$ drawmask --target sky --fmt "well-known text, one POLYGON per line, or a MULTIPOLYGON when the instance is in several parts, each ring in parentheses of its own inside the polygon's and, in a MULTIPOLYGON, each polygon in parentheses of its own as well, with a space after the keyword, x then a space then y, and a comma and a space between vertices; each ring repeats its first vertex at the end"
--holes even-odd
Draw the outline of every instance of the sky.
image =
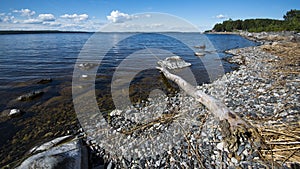
MULTIPOLYGON (((120 26, 125 26, 128 20, 132 25, 134 21, 143 18, 135 14, 154 13, 169 14, 176 17, 181 18, 193 25, 200 31, 209 30, 216 24, 228 19, 266 18, 281 19, 286 12, 292 9, 300 9, 300 0, 251 0, 247 1, 241 0, 215 0, 211 1, 193 0, 38 0, 0 0, 0 30, 52 30, 75 31, 98 31, 108 24, 114 24, 120 26)), ((164 27, 163 19, 155 23, 157 19, 152 19, 149 24, 145 24, 144 27, 164 27)), ((145 20, 151 18, 151 14, 145 14, 145 20)))

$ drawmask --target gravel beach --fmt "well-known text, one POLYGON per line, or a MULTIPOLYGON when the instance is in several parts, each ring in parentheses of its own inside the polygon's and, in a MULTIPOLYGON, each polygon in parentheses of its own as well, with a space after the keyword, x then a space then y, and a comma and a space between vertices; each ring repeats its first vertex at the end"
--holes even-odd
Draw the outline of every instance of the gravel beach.
MULTIPOLYGON (((143 137, 147 140, 156 141, 151 138, 158 137, 165 130, 172 130, 171 137, 167 139, 160 139, 157 146, 142 146, 134 149, 124 146, 123 153, 109 153, 105 155, 107 163, 113 164, 118 168, 268 168, 272 167, 279 168, 295 168, 299 167, 299 109, 299 88, 300 84, 299 77, 299 55, 292 53, 286 56, 272 55, 271 49, 275 51, 285 45, 291 43, 297 46, 300 42, 295 42, 291 34, 286 38, 277 38, 285 35, 272 33, 273 39, 265 33, 262 34, 268 39, 256 38, 256 40, 268 45, 228 50, 227 53, 234 55, 228 61, 240 64, 239 70, 228 73, 211 84, 205 84, 197 88, 225 103, 228 107, 257 129, 267 146, 266 148, 242 137, 233 145, 228 145, 224 140, 224 134, 220 127, 220 122, 204 107, 182 91, 170 97, 151 99, 138 108, 130 108, 126 110, 115 110, 110 115, 112 129, 108 129, 113 133, 127 131, 129 137, 124 139, 129 141, 131 137, 143 137), (169 115, 175 118, 169 123, 174 123, 173 127, 182 129, 176 130, 160 116, 169 115), (131 150, 135 150, 136 156, 132 158, 129 154, 131 150), (289 64, 286 58, 292 58, 296 61, 289 64), (152 119, 159 121, 152 120, 141 123, 144 119, 152 119), (153 113, 157 116, 152 117, 153 113)), ((99 134, 91 125, 92 135, 88 135, 88 139, 97 140, 99 134)), ((287 47, 286 51, 290 50, 297 51, 287 47)), ((115 141, 121 140, 127 142, 118 137, 115 141)), ((260 33, 255 35, 262 36, 260 33)), ((252 34, 251 39, 255 38, 252 34)))

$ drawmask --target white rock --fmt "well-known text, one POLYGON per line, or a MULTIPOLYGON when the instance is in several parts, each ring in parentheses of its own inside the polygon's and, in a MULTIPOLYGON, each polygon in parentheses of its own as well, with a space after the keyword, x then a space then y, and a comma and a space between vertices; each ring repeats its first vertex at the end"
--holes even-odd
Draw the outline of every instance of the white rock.
MULTIPOLYGON (((84 168, 88 166, 87 155, 88 157, 86 147, 82 145, 80 140, 76 139, 74 139, 70 141, 63 144, 52 147, 51 148, 47 150, 31 156, 26 159, 22 162, 20 166, 17 167, 17 169, 44 168, 55 168, 76 169, 84 168)), ((50 142, 52 143, 44 143, 47 145, 43 147, 48 147, 54 143, 52 142, 56 142, 59 140, 65 139, 66 135, 65 137, 55 139, 50 142)))
POLYGON ((110 116, 117 116, 121 115, 122 111, 120 110, 114 109, 116 110, 113 110, 110 114, 110 116))
POLYGON ((107 169, 111 169, 112 167, 112 162, 111 160, 107 167, 107 169))
POLYGON ((238 160, 236 158, 232 157, 231 160, 232 163, 237 164, 238 162, 238 160))
POLYGON ((16 116, 21 114, 21 111, 18 109, 11 109, 9 115, 10 116, 16 116))
POLYGON ((191 66, 191 63, 188 63, 184 61, 181 57, 177 56, 171 56, 173 57, 168 57, 164 60, 161 60, 157 62, 160 66, 164 66, 170 69, 178 69, 191 66))
POLYGON ((176 161, 171 155, 170 162, 175 162, 176 161))
POLYGON ((224 142, 221 142, 217 144, 217 149, 222 150, 224 149, 224 142))
POLYGON ((243 155, 248 156, 249 154, 247 150, 245 150, 241 153, 243 153, 243 155))
POLYGON ((60 137, 55 139, 43 144, 43 145, 35 147, 30 150, 30 153, 34 153, 38 151, 44 151, 49 149, 53 147, 58 144, 64 140, 65 140, 71 137, 71 135, 67 135, 67 136, 60 137))

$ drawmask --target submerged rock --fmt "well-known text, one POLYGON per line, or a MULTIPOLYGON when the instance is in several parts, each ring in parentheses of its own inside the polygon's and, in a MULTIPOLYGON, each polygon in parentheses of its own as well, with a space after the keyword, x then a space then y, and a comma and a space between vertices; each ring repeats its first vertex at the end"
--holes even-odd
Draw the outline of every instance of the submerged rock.
POLYGON ((81 140, 75 138, 69 141, 70 136, 62 136, 64 137, 57 138, 38 147, 30 151, 32 152, 43 151, 33 155, 29 157, 21 163, 21 165, 17 167, 18 169, 41 168, 51 168, 49 169, 58 168, 73 169, 88 168, 88 164, 87 159, 88 155, 87 152, 86 147, 84 147, 81 140))
POLYGON ((158 63, 160 66, 164 66, 168 68, 169 69, 178 69, 191 66, 191 63, 185 62, 181 57, 177 56, 171 56, 173 57, 168 57, 164 60, 158 61, 158 63))
POLYGON ((7 109, 5 110, 0 113, 0 117, 3 119, 7 119, 8 117, 12 118, 20 116, 25 113, 25 112, 19 109, 7 109))
POLYGON ((37 84, 45 84, 53 82, 52 81, 52 79, 50 78, 44 78, 46 79, 42 79, 37 82, 37 84))
POLYGON ((42 91, 37 90, 39 91, 34 91, 24 95, 19 96, 17 99, 19 101, 25 101, 32 100, 38 97, 43 95, 45 93, 42 91))
POLYGON ((79 68, 83 70, 89 70, 97 66, 96 64, 90 63, 82 63, 78 65, 78 69, 79 68))

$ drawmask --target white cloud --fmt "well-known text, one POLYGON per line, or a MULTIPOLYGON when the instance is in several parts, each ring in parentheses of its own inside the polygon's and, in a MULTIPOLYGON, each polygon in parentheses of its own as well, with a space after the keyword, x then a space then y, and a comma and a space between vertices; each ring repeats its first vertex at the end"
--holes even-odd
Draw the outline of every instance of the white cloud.
POLYGON ((75 21, 84 21, 88 19, 90 17, 86 14, 79 14, 81 15, 75 14, 71 14, 73 15, 67 14, 63 14, 65 15, 60 16, 61 18, 68 19, 73 19, 75 21))
POLYGON ((29 17, 35 14, 35 11, 31 11, 30 9, 22 9, 20 10, 13 10, 13 12, 18 13, 22 14, 21 15, 21 16, 25 16, 29 17))
POLYGON ((58 27, 62 25, 61 23, 57 22, 43 22, 44 25, 50 25, 48 26, 58 27))
POLYGON ((15 17, 13 16, 9 16, 4 13, 1 13, 0 16, 0 22, 7 22, 5 23, 13 22, 11 23, 15 22, 15 17))
POLYGON ((48 24, 46 23, 55 21, 55 18, 53 14, 39 14, 38 17, 34 18, 30 18, 22 21, 21 22, 25 24, 48 24))
POLYGON ((119 12, 118 10, 114 10, 114 12, 113 10, 109 16, 107 16, 107 18, 108 20, 114 23, 121 23, 127 20, 129 20, 133 18, 133 16, 125 13, 119 12))
POLYGON ((44 22, 38 19, 26 19, 28 20, 24 20, 23 23, 28 24, 40 24, 44 22))
POLYGON ((216 18, 221 19, 226 19, 228 17, 226 15, 220 14, 216 16, 216 18))
POLYGON ((39 14, 38 19, 42 21, 55 21, 55 18, 53 14, 39 14))
POLYGON ((105 23, 95 17, 89 18, 89 14, 65 14, 61 16, 56 16, 50 13, 36 13, 28 9, 23 9, 19 10, 12 10, 12 13, 0 13, 0 30, 51 30, 74 31, 98 31, 105 23), (25 17, 19 17, 23 15, 25 17))

